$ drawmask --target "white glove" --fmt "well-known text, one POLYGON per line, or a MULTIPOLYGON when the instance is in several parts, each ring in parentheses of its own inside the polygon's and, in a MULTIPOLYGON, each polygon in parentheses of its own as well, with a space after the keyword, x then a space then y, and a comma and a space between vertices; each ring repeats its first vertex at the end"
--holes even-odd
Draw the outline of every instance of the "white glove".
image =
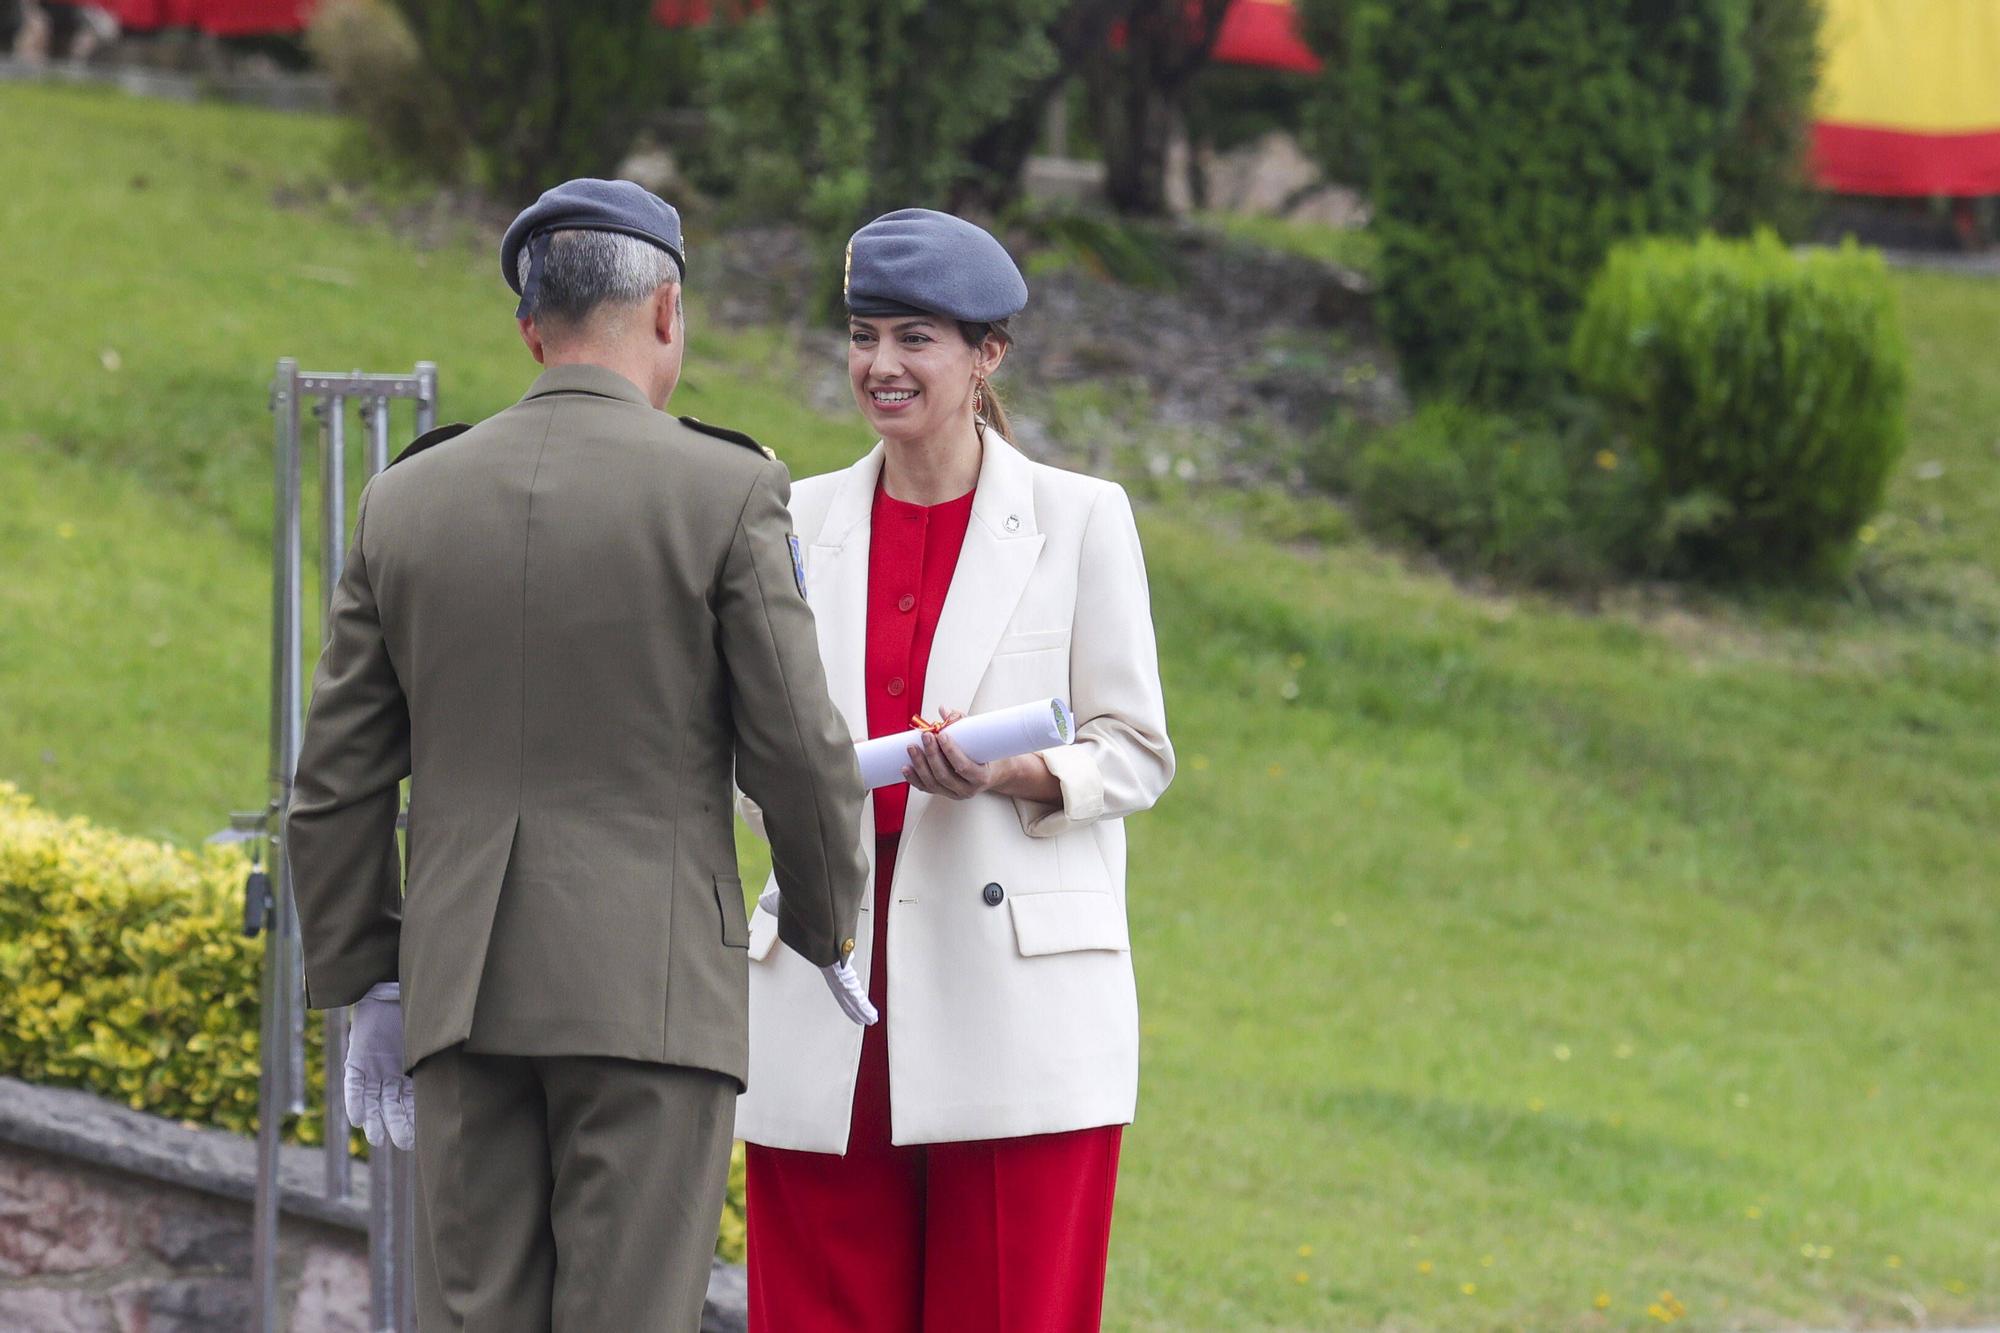
MULTIPOLYGON (((845 1015, 853 1022, 864 1027, 875 1024, 880 1016, 868 998, 866 988, 845 959, 821 969, 829 989, 845 1015)), ((758 900, 759 908, 775 916, 778 912, 781 896, 778 886, 772 885, 764 890, 758 900)))
POLYGON ((378 983, 350 1010, 350 1032, 344 1072, 344 1100, 348 1122, 362 1129, 369 1145, 379 1147, 386 1138, 394 1147, 408 1151, 414 1144, 415 1095, 412 1079, 404 1072, 404 1042, 399 983, 378 983))
POLYGON ((879 1015, 867 996, 866 989, 848 962, 844 960, 820 969, 836 1001, 847 1017, 857 1025, 868 1026, 877 1023, 879 1015))

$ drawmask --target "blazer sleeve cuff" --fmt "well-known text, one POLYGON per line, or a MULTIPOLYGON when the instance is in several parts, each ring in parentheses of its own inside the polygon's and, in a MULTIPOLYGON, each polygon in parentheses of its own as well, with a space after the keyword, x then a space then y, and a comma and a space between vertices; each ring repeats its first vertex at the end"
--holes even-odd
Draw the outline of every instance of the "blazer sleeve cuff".
POLYGON ((841 960, 841 952, 838 946, 822 936, 816 936, 801 928, 791 914, 781 908, 778 917, 778 937, 787 946, 815 967, 825 968, 841 960))
POLYGON ((1052 837, 1099 820, 1104 814, 1104 779, 1091 746, 1078 744, 1041 751, 1041 756, 1060 785, 1062 798, 1059 806, 1016 800, 1016 806, 1026 836, 1040 838, 1052 837))
POLYGON ((396 946, 391 944, 385 951, 368 951, 376 956, 362 958, 350 965, 322 964, 318 966, 307 963, 304 979, 307 1008, 317 1010, 346 1008, 369 996, 370 992, 383 983, 396 983, 398 978, 398 962, 396 946))

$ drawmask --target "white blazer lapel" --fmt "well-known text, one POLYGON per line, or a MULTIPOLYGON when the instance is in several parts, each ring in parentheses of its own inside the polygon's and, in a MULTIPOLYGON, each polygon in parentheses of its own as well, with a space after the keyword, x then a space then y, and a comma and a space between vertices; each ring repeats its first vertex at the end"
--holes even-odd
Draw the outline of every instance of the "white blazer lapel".
POLYGON ((808 568, 809 601, 815 613, 817 634, 831 697, 856 741, 867 738, 868 722, 864 676, 866 644, 868 575, 873 500, 882 465, 883 447, 879 444, 845 472, 818 533, 813 535, 808 568))
MULTIPOLYGON (((923 715, 935 720, 943 707, 967 710, 1027 585, 1046 539, 1036 525, 1031 468, 1027 460, 996 432, 986 429, 983 459, 968 530, 938 622, 927 669, 923 715)), ((915 826, 930 798, 912 789, 905 831, 915 826)))

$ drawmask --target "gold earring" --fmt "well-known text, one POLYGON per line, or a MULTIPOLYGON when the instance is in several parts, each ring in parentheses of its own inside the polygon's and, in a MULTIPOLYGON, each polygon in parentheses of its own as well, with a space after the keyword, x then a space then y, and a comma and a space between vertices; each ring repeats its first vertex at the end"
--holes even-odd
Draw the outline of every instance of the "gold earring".
POLYGON ((979 415, 983 412, 984 402, 984 389, 985 385, 983 379, 975 379, 973 394, 973 405, 975 416, 979 415))

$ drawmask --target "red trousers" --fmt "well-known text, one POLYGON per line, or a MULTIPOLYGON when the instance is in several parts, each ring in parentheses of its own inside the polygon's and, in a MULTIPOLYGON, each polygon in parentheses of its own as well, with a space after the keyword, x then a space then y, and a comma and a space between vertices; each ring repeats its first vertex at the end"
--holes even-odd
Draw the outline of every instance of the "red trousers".
POLYGON ((878 841, 871 998, 883 1020, 865 1032, 848 1151, 845 1156, 748 1147, 747 1228, 750 1333, 1094 1333, 1099 1324, 1122 1127, 1114 1126, 1022 1138, 896 1147, 890 1143, 885 946, 888 893, 897 843, 893 836, 878 841))

